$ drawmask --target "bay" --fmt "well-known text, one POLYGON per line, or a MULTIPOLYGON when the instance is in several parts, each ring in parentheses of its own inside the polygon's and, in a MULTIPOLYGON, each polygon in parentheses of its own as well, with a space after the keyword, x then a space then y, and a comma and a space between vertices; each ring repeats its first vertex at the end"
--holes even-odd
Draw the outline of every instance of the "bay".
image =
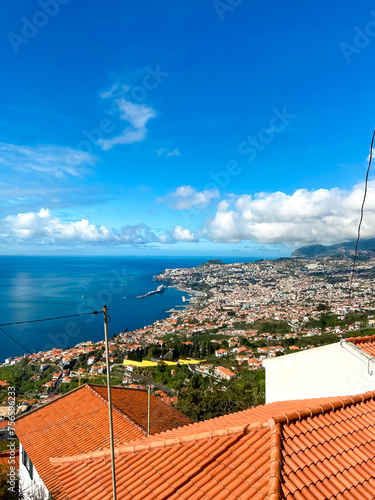
MULTIPOLYGON (((182 304, 183 292, 168 288, 165 292, 140 299, 135 297, 156 288, 159 283, 153 281, 153 276, 166 268, 193 267, 207 261, 208 257, 61 257, 48 257, 2 256, 0 260, 0 324, 27 321, 59 316, 82 314, 96 310, 100 311, 105 303, 108 307, 111 322, 109 326, 109 336, 118 334, 126 328, 130 331, 150 324, 168 316, 167 310, 182 304)), ((65 349, 88 340, 96 342, 104 338, 102 314, 0 327, 0 360, 25 353, 42 351, 55 347, 65 349), (15 342, 6 334, 14 338, 22 347, 15 342)), ((252 261, 256 259, 221 257, 224 263, 252 261)))

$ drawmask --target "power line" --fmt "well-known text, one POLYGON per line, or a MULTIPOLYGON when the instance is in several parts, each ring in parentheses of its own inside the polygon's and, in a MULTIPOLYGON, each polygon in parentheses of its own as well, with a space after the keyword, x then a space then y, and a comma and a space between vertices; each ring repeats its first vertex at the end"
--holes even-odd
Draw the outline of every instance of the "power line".
POLYGON ((35 354, 32 352, 6 332, 1 327, 6 326, 25 324, 32 323, 62 319, 63 319, 80 316, 95 314, 99 314, 103 312, 104 311, 90 311, 92 312, 69 315, 62 316, 49 318, 40 319, 24 321, 1 324, 0 325, 0 331, 10 338, 10 339, 21 347, 26 351, 31 354, 35 354))
POLYGON ((8 323, 4 324, 0 324, 0 327, 7 326, 25 324, 32 323, 62 319, 87 315, 91 315, 92 314, 94 315, 102 313, 104 311, 92 311, 92 312, 62 316, 57 317, 47 318, 32 320, 16 322, 8 323))
POLYGON ((353 281, 355 270, 356 262, 358 254, 358 246, 359 244, 361 227, 363 219, 364 211, 364 207, 366 199, 368 187, 368 179, 372 161, 373 153, 373 147, 375 136, 375 128, 374 130, 371 142, 370 150, 370 154, 368 166, 366 174, 365 183, 365 187, 363 199, 361 208, 359 224, 358 225, 358 231, 354 254, 353 263, 350 279, 349 288, 349 298, 351 298, 353 281))
POLYGON ((12 337, 11 335, 6 332, 1 328, 0 327, 0 331, 4 333, 6 335, 17 344, 31 354, 33 354, 29 349, 24 346, 19 342, 12 337))

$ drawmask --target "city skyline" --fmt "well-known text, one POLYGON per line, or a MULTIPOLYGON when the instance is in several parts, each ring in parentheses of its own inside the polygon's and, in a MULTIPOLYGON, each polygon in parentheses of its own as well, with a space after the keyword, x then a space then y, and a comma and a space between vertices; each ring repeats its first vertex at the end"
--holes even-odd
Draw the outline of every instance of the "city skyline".
MULTIPOLYGON (((316 243, 331 244, 355 238, 362 199, 373 123, 369 70, 375 49, 375 12, 369 0, 356 5, 344 1, 339 8, 319 1, 311 5, 250 2, 243 0, 216 0, 206 3, 193 0, 180 5, 142 0, 134 6, 108 2, 105 7, 86 2, 76 4, 70 0, 21 1, 7 8, 0 22, 2 38, 1 51, 5 76, 1 82, 0 162, 3 174, 0 186, 0 254, 240 255, 272 257, 289 255, 297 247, 316 243)), ((363 238, 375 236, 375 181, 371 175, 362 230, 363 238)))

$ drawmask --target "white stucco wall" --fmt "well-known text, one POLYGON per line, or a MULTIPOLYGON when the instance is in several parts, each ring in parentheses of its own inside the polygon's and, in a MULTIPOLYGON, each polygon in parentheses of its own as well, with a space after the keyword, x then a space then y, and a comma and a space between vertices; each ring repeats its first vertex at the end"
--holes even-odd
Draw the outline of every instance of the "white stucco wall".
POLYGON ((344 342, 344 347, 337 343, 262 361, 266 371, 266 403, 277 401, 301 399, 320 397, 352 395, 362 393, 371 390, 375 390, 375 360, 370 361, 370 370, 373 370, 373 375, 368 374, 368 363, 372 358, 352 344, 344 342))
POLYGON ((22 454, 23 448, 20 442, 19 468, 20 482, 20 489, 23 494, 25 499, 31 498, 31 495, 36 495, 36 498, 41 499, 49 500, 49 493, 47 489, 39 475, 34 466, 33 467, 33 480, 31 480, 30 476, 28 471, 22 462, 22 454))

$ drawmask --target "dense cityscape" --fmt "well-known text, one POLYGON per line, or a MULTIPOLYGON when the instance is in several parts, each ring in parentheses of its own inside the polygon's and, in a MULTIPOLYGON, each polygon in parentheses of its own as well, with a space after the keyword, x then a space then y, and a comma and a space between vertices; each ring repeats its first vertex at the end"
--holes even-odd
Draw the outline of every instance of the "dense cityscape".
MULTIPOLYGON (((212 411, 197 415, 188 399, 195 392, 212 398, 215 392, 224 391, 227 397, 234 389, 246 386, 253 389, 249 398, 241 398, 243 407, 264 402, 264 371, 261 364, 265 359, 336 342, 345 337, 368 334, 374 325, 375 299, 373 289, 374 257, 371 251, 362 253, 351 285, 350 280, 352 259, 347 256, 332 256, 317 258, 286 258, 245 263, 225 264, 215 259, 194 268, 166 269, 154 277, 155 281, 183 291, 183 307, 172 309, 167 318, 130 332, 112 332, 109 350, 113 383, 132 388, 144 388, 150 384, 155 395, 185 411, 194 419, 210 418, 212 411)), ((104 341, 94 343, 90 339, 71 348, 52 350, 8 358, 0 369, 0 383, 3 389, 10 385, 15 385, 19 403, 18 412, 27 411, 87 382, 105 382, 106 366, 104 341)), ((215 415, 227 411, 217 405, 215 415)), ((163 288, 159 286, 156 290, 161 293, 163 288)))

